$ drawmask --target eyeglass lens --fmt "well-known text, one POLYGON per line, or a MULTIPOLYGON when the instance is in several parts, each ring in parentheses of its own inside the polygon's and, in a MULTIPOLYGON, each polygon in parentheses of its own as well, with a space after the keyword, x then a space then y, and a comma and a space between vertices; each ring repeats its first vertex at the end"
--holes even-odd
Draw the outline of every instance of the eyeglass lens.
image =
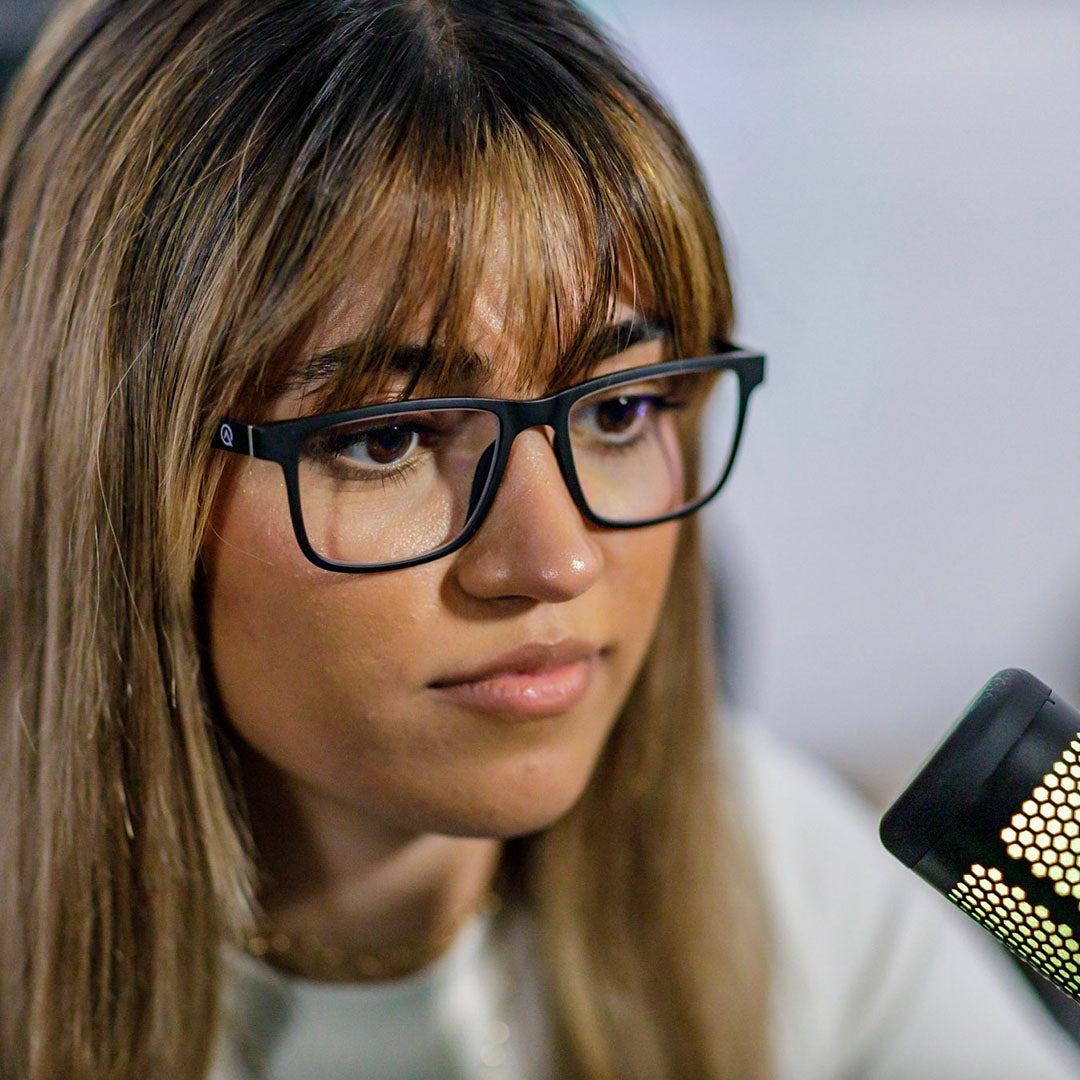
MULTIPOLYGON (((391 563, 423 556, 452 543, 464 530, 486 487, 499 433, 498 416, 485 410, 464 408, 418 411, 328 426, 309 435, 302 448, 298 468, 300 504, 307 540, 318 554, 331 561, 360 565, 391 563)), ((739 384, 734 371, 707 371, 679 374, 606 388, 577 400, 569 414, 569 428, 573 467, 590 511, 610 523, 643 523, 676 512, 711 491, 723 476, 734 448, 739 416, 739 384), (699 437, 705 400, 711 392, 704 448, 699 437)))

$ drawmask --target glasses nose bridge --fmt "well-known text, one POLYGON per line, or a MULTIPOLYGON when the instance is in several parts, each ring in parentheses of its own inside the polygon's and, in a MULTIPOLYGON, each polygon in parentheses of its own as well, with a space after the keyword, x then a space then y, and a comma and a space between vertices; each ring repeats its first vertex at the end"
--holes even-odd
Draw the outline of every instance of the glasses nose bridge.
POLYGON ((522 432, 539 427, 550 427, 554 433, 553 448, 559 467, 566 478, 569 464, 564 459, 564 449, 560 432, 562 424, 562 395, 556 394, 545 398, 528 400, 507 400, 502 403, 503 432, 505 440, 504 459, 508 459, 513 442, 522 432))
POLYGON ((504 445, 500 457, 496 487, 501 486, 513 444, 518 435, 525 431, 540 427, 550 427, 554 433, 552 448, 560 471, 574 501, 580 506, 577 487, 570 462, 565 457, 565 448, 560 433, 564 408, 561 393, 544 398, 528 400, 509 399, 501 402, 500 407, 504 445))
POLYGON ((557 432, 559 427, 558 421, 560 414, 560 395, 553 395, 545 398, 529 400, 509 400, 504 403, 508 442, 512 442, 521 432, 535 427, 548 426, 557 432))

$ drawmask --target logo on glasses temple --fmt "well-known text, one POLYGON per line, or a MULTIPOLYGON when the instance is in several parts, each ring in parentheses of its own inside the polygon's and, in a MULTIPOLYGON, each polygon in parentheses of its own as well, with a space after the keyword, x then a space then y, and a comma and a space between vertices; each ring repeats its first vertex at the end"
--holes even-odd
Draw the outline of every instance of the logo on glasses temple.
POLYGON ((231 426, 227 424, 222 424, 220 431, 220 439, 225 447, 232 448, 234 444, 234 436, 231 426))

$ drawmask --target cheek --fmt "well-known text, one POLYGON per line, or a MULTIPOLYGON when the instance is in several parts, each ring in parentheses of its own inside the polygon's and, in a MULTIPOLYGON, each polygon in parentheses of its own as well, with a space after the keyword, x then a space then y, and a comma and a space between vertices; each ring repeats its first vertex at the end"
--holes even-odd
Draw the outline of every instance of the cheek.
POLYGON ((617 625, 626 628, 626 632, 645 645, 651 637, 665 595, 678 541, 680 526, 678 521, 646 528, 605 535, 606 566, 611 577, 612 604, 616 610, 617 625))
POLYGON ((408 679, 408 663, 437 592, 424 573, 346 577, 324 571, 310 564, 299 550, 288 515, 283 485, 254 462, 225 487, 214 505, 211 536, 204 551, 209 656, 215 683, 225 714, 239 733, 271 758, 298 763, 341 738, 331 718, 354 710, 358 699, 377 708, 380 694, 408 679))
POLYGON ((666 593, 681 527, 678 521, 646 528, 599 534, 604 551, 606 584, 607 622, 615 630, 618 647, 613 657, 615 666, 614 680, 619 700, 624 701, 637 676, 656 628, 666 593))

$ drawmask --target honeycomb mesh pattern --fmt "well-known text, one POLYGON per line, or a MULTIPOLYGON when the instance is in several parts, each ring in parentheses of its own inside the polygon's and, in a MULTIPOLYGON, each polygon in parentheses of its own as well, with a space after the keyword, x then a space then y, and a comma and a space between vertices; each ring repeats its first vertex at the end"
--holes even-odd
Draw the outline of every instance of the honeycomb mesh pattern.
POLYGON ((974 864, 949 894, 949 898, 974 918, 1021 958, 1054 980, 1076 998, 1080 1000, 1080 948, 1070 926, 1054 922, 1045 906, 1031 904, 1023 887, 1006 885, 1001 869, 974 864))
POLYGON ((1080 734, 1078 734, 1027 799, 1000 834, 1010 859, 1027 862, 1034 877, 1050 880, 1057 895, 1080 901, 1080 734))

